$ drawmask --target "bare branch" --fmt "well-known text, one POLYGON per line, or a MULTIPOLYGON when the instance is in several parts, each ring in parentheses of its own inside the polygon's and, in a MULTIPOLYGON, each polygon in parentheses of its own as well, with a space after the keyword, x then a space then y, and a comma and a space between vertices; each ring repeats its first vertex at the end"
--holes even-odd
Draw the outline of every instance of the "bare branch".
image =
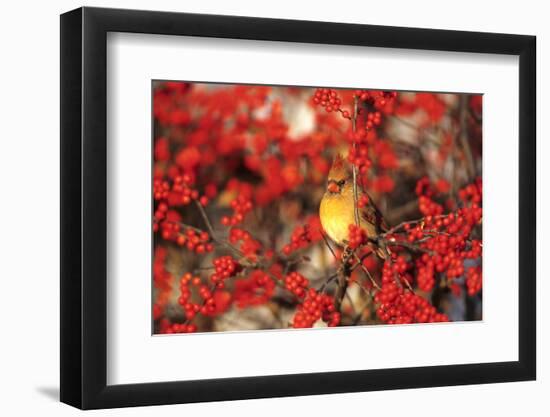
POLYGON ((370 271, 365 266, 362 262, 362 261, 356 253, 354 253, 354 256, 357 261, 359 264, 359 265, 367 277, 370 281, 373 286, 378 290, 380 290, 381 289, 379 285, 376 282, 370 273, 370 271))
POLYGON ((330 251, 336 261, 338 260, 338 257, 337 257, 326 236, 322 230, 320 232, 326 245, 330 251))
MULTIPOLYGON (((355 163, 352 164, 353 182, 353 187, 354 209, 354 215, 356 227, 360 225, 359 209, 358 202, 358 191, 357 178, 358 174, 357 171, 357 167, 355 163)), ((357 118, 358 104, 358 97, 354 95, 354 109, 352 121, 352 130, 354 134, 356 131, 357 118)), ((354 138, 353 146, 355 152, 357 145, 355 139, 354 138)))
POLYGON ((217 236, 207 215, 203 207, 198 200, 194 200, 196 207, 198 208, 202 218, 213 240, 219 244, 225 247, 234 253, 241 258, 245 257, 244 253, 234 246, 227 242, 217 237, 217 236))
POLYGON ((472 154, 470 146, 468 139, 467 124, 468 108, 468 96, 465 94, 461 94, 459 100, 460 100, 459 105, 459 139, 464 153, 468 175, 468 182, 472 180, 475 176, 475 168, 472 154))

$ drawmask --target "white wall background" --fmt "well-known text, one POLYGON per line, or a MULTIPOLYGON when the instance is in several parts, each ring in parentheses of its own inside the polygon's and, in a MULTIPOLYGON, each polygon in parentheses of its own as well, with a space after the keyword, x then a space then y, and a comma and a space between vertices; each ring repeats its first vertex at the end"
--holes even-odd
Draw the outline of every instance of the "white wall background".
MULTIPOLYGON (((79 1, 61 0, 56 2, 8 2, 3 5, 0 19, 1 41, 0 134, 0 191, 2 198, 0 221, 0 332, 0 410, 2 415, 75 415, 78 411, 58 402, 59 268, 59 14, 82 5, 79 1)), ((548 415, 550 407, 545 397, 550 390, 550 367, 547 354, 550 346, 550 307, 544 304, 544 295, 550 293, 550 267, 544 258, 550 248, 550 221, 540 214, 550 209, 550 193, 543 189, 550 176, 550 166, 542 166, 550 148, 542 139, 549 131, 548 122, 542 120, 550 94, 550 83, 543 77, 544 70, 548 73, 550 54, 550 28, 545 17, 544 2, 534 1, 486 3, 467 0, 450 3, 435 1, 376 1, 319 2, 232 0, 203 0, 199 2, 127 0, 117 2, 87 0, 86 5, 205 13, 226 14, 452 29, 533 34, 538 37, 538 247, 538 381, 534 382, 352 394, 126 409, 94 412, 94 415, 199 415, 249 416, 314 414, 318 416, 351 415, 463 416, 468 415, 548 415)))

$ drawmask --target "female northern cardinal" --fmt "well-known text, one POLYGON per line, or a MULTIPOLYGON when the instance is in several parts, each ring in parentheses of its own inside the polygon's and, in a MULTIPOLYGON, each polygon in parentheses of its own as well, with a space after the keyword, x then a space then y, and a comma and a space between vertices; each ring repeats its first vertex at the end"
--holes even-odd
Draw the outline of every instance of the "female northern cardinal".
MULTIPOLYGON (((349 238, 349 226, 356 223, 355 219, 354 208, 353 173, 350 164, 338 154, 335 158, 328 175, 327 188, 320 204, 320 222, 328 235, 337 245, 346 246, 349 238)), ((359 209, 359 226, 366 231, 368 238, 375 238, 380 234, 388 230, 387 226, 382 215, 366 191, 358 183, 358 202, 368 196, 368 203, 359 209)), ((386 252, 383 248, 376 248, 378 256, 385 258, 386 252)))

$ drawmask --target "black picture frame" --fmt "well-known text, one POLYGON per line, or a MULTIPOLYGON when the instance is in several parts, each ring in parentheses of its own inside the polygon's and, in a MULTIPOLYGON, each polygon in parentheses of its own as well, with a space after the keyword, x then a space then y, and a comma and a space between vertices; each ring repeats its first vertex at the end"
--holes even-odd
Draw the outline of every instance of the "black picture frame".
POLYGON ((61 401, 79 408, 86 409, 290 396, 532 380, 536 377, 536 132, 536 38, 532 36, 302 21, 95 8, 84 7, 61 15, 61 364, 61 401), (106 44, 107 32, 121 32, 277 41, 514 55, 519 56, 519 278, 519 361, 507 362, 267 376, 135 384, 110 386, 106 384, 107 344, 106 334, 107 322, 106 306, 107 291, 106 244, 107 235, 106 44))

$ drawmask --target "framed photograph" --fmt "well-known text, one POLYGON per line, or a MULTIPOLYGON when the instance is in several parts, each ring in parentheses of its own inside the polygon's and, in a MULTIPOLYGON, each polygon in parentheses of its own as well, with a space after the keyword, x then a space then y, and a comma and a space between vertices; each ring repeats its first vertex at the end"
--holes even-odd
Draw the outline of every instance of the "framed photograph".
POLYGON ((85 409, 534 380, 536 375, 535 264, 536 232, 535 147, 535 37, 531 36, 227 16, 90 8, 81 8, 61 15, 61 401, 85 409))

